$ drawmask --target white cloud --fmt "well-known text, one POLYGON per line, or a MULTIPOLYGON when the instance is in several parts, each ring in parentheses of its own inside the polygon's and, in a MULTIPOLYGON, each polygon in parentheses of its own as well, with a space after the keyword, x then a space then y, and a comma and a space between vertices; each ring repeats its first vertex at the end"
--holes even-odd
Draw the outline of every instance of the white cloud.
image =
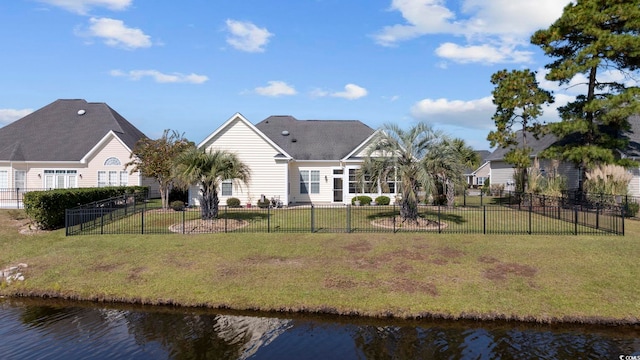
POLYGON ((437 54, 453 61, 466 63, 471 62, 530 62, 531 53, 515 50, 519 46, 529 46, 529 37, 535 30, 547 27, 561 15, 563 8, 572 0, 462 0, 458 14, 447 7, 445 0, 392 0, 390 10, 400 12, 405 20, 405 24, 398 24, 385 27, 373 36, 377 43, 384 46, 393 46, 400 42, 426 35, 445 34, 466 38, 464 44, 442 44, 437 54))
POLYGON ((353 84, 347 84, 344 91, 331 93, 330 96, 334 97, 338 97, 350 100, 358 99, 366 96, 368 93, 366 89, 357 85, 353 84))
POLYGON ((0 125, 8 124, 25 116, 33 112, 33 109, 0 109, 0 125))
POLYGON ((95 18, 94 17, 90 18, 90 25, 87 33, 79 35, 102 38, 108 46, 118 47, 128 49, 144 48, 149 47, 152 45, 150 37, 141 30, 136 28, 130 28, 125 25, 123 21, 115 19, 105 18, 95 18))
POLYGON ((111 10, 124 10, 130 6, 133 0, 39 0, 42 2, 66 9, 66 10, 80 14, 86 14, 91 8, 98 7, 104 7, 111 10))
POLYGON ((194 73, 188 74, 174 73, 166 74, 156 70, 133 70, 128 72, 124 72, 120 70, 113 70, 109 73, 113 76, 124 77, 137 81, 145 77, 151 77, 158 83, 183 83, 200 84, 209 80, 208 76, 195 74, 194 73))
POLYGON ((488 130, 493 128, 494 124, 491 118, 495 111, 495 106, 492 102, 492 96, 466 101, 461 100, 435 99, 424 99, 413 105, 410 112, 412 117, 416 119, 430 122, 428 123, 455 126, 464 128, 488 130))
POLYGON ((500 63, 518 63, 529 62, 533 52, 519 51, 515 50, 513 46, 508 46, 496 47, 489 44, 462 46, 449 42, 440 45, 436 50, 436 54, 440 57, 456 62, 463 63, 468 63, 475 62, 491 64, 500 63))
POLYGON ((366 89, 355 84, 348 84, 344 86, 344 91, 332 92, 326 90, 320 89, 316 89, 311 92, 311 96, 316 97, 327 97, 325 96, 344 98, 344 99, 353 100, 361 98, 367 96, 368 92, 366 89))
POLYGON ((269 32, 266 28, 260 28, 250 22, 239 21, 228 19, 226 21, 227 29, 231 35, 227 38, 227 43, 236 49, 241 51, 252 52, 264 52, 264 48, 273 34, 269 32))
POLYGON ((260 95, 274 97, 285 95, 293 95, 298 94, 294 87, 289 85, 285 82, 281 81, 268 81, 268 85, 264 87, 257 87, 255 90, 256 93, 260 95))

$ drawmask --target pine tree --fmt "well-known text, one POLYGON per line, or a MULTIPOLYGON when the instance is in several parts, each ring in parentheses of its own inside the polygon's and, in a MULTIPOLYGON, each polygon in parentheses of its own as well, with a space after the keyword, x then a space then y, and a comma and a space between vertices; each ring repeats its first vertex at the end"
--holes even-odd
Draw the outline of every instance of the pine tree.
POLYGON ((617 163, 628 166, 632 163, 618 156, 618 150, 624 150, 629 142, 622 134, 630 128, 628 117, 640 113, 640 89, 636 86, 625 86, 625 80, 637 80, 640 66, 640 6, 637 0, 578 0, 566 6, 561 17, 548 28, 535 32, 531 39, 532 43, 541 47, 547 55, 555 59, 545 67, 550 70, 545 79, 565 85, 581 74, 585 77, 586 93, 577 96, 576 100, 558 109, 562 122, 550 124, 551 130, 560 140, 545 152, 546 156, 564 159, 572 162, 584 171, 597 164, 617 163), (619 78, 612 79, 611 73, 620 74, 619 78))

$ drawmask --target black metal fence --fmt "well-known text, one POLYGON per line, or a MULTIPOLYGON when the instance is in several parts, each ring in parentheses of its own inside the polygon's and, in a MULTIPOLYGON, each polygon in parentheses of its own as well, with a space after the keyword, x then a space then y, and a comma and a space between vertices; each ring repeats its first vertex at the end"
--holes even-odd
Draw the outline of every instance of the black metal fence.
POLYGON ((41 188, 0 188, 0 208, 7 208, 20 209, 24 207, 23 202, 23 197, 25 193, 32 191, 43 191, 49 189, 41 188))
POLYGON ((518 202, 511 203, 505 199, 503 205, 461 206, 457 207, 435 206, 418 206, 419 217, 417 221, 401 220, 399 206, 310 205, 281 208, 233 208, 221 206, 218 218, 210 220, 201 220, 199 208, 188 208, 183 211, 166 210, 149 207, 146 202, 125 200, 118 202, 106 202, 98 206, 66 210, 66 235, 105 234, 160 234, 177 233, 181 234, 247 232, 282 233, 323 232, 394 232, 505 234, 609 234, 624 235, 624 217, 622 208, 586 208, 578 206, 567 206, 518 202), (106 204, 117 204, 112 207, 106 204))

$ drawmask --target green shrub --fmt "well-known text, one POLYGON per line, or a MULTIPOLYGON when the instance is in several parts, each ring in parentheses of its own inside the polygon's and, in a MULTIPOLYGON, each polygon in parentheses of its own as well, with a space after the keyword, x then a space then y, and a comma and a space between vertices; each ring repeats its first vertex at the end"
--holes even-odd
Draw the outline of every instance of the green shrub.
POLYGON ((231 197, 226 200, 226 203, 229 208, 230 207, 235 208, 240 207, 240 201, 239 199, 234 197, 231 197))
POLYGON ((179 200, 175 200, 170 203, 170 207, 175 211, 183 211, 185 208, 185 204, 184 202, 179 200))
POLYGON ((170 203, 178 200, 188 204, 188 190, 181 189, 179 188, 172 188, 169 193, 168 199, 169 203, 170 203))
POLYGON ((625 217, 635 217, 640 209, 640 205, 638 203, 632 202, 627 202, 624 207, 624 211, 625 217))
POLYGON ((134 194, 136 201, 145 201, 148 193, 148 188, 139 186, 131 186, 129 187, 110 187, 88 188, 59 189, 43 191, 33 191, 25 193, 23 199, 24 209, 29 218, 41 228, 48 230, 63 228, 65 225, 65 210, 77 207, 81 205, 129 194, 134 194))
POLYGON ((270 200, 268 199, 260 200, 260 198, 257 202, 258 207, 261 208, 268 208, 270 204, 270 200))
POLYGON ((377 196, 375 200, 376 204, 381 205, 389 205, 390 203, 390 198, 387 196, 377 196))
POLYGON ((363 195, 359 195, 361 196, 356 196, 353 198, 352 199, 351 204, 354 205, 356 200, 359 200, 361 205, 370 205, 372 201, 372 198, 369 196, 363 195))

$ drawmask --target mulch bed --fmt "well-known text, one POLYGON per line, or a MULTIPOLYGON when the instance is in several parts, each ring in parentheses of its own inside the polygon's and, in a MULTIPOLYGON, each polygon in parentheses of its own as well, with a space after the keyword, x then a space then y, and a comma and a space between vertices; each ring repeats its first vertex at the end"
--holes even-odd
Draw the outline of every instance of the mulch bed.
POLYGON ((399 215, 394 218, 385 218, 372 221, 372 225, 376 226, 391 229, 405 230, 418 231, 436 231, 440 229, 445 229, 448 225, 445 223, 423 218, 419 218, 415 221, 409 220, 403 220, 399 215))
POLYGON ((226 219, 217 219, 207 220, 198 219, 184 222, 184 228, 182 223, 171 225, 168 230, 176 233, 193 234, 207 233, 230 232, 249 225, 248 221, 242 220, 226 219))

